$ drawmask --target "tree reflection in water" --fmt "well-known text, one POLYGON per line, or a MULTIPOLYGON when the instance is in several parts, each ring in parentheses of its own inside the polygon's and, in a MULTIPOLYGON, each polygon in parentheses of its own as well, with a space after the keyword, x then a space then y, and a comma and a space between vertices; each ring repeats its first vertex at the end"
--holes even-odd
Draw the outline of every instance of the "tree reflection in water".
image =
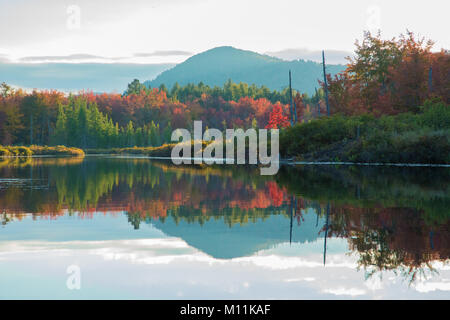
MULTIPOLYGON (((257 168, 241 166, 232 167, 228 166, 207 167, 195 166, 178 167, 166 162, 136 159, 88 157, 83 160, 78 158, 52 158, 0 159, 0 205, 1 221, 4 226, 29 214, 35 218, 55 219, 66 214, 89 218, 95 213, 116 214, 124 211, 132 227, 138 229, 142 223, 164 222, 169 218, 177 224, 183 223, 204 225, 210 221, 222 221, 225 228, 237 228, 276 216, 290 219, 289 241, 292 241, 292 223, 301 227, 305 212, 313 211, 323 226, 315 238, 324 237, 324 264, 326 256, 326 237, 338 237, 347 239, 351 251, 359 254, 358 265, 365 270, 367 277, 390 270, 401 274, 411 282, 418 278, 434 272, 432 261, 446 262, 449 258, 450 168, 352 167, 312 166, 282 167, 276 177, 260 176, 257 168)), ((238 232, 246 232, 246 228, 240 228, 238 232)))

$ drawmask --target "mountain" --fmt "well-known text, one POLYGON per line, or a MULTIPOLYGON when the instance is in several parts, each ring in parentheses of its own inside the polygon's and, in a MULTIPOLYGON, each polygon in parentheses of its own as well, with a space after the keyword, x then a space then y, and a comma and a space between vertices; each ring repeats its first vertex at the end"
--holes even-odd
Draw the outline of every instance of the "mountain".
MULTIPOLYGON (((215 48, 193 56, 172 68, 163 72, 153 80, 144 83, 152 87, 157 87, 164 83, 169 89, 177 82, 181 85, 185 85, 189 83, 197 83, 202 82, 210 86, 222 86, 229 78, 235 82, 245 82, 249 84, 264 85, 273 90, 280 90, 288 86, 288 71, 292 70, 292 78, 293 88, 301 92, 305 92, 311 95, 318 86, 318 79, 323 79, 323 72, 322 65, 316 62, 303 60, 287 61, 274 57, 259 54, 251 51, 247 51, 227 46, 215 48)), ((345 69, 345 65, 327 65, 327 73, 335 74, 345 69)))
POLYGON ((168 69, 174 66, 174 64, 134 64, 90 63, 0 63, 0 83, 5 82, 16 87, 20 87, 26 89, 54 89, 69 92, 75 92, 81 90, 91 90, 95 92, 111 92, 115 91, 121 93, 125 90, 128 84, 136 78, 141 79, 145 79, 154 78, 163 71, 168 69))

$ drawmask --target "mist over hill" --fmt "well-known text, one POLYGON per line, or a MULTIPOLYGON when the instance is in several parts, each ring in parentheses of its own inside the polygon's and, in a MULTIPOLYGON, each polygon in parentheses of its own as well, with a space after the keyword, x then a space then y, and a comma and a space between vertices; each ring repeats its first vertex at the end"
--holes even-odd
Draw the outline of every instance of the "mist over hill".
POLYGON ((135 78, 142 79, 154 78, 163 71, 168 69, 174 66, 174 64, 134 64, 90 63, 0 63, 0 83, 5 82, 16 87, 20 87, 26 89, 53 89, 68 92, 76 92, 80 90, 91 90, 95 92, 115 92, 122 93, 130 82, 135 78))
MULTIPOLYGON (((123 93, 126 89, 128 84, 135 79, 145 80, 146 86, 157 87, 163 84, 170 88, 177 82, 181 85, 202 82, 210 86, 222 86, 229 78, 235 82, 243 82, 260 86, 264 85, 272 90, 281 90, 288 86, 288 71, 292 70, 293 88, 301 92, 305 92, 311 95, 318 86, 318 80, 323 78, 322 64, 316 62, 300 60, 289 61, 227 46, 215 48, 193 56, 179 64, 168 63, 162 64, 101 63, 18 63, 0 62, 0 83, 5 82, 13 86, 28 89, 53 89, 68 92, 76 92, 82 90, 89 90, 100 93, 105 92, 114 92, 123 93)), ((330 65, 327 66, 327 73, 335 74, 343 70, 344 65, 330 65)))
MULTIPOLYGON (((144 82, 147 86, 158 87, 163 84, 170 89, 177 82, 181 85, 185 85, 189 83, 197 83, 202 82, 210 86, 222 86, 229 78, 235 82, 244 82, 250 84, 263 85, 272 90, 280 90, 288 86, 288 71, 292 70, 292 80, 293 88, 301 92, 305 92, 311 95, 318 86, 318 79, 323 79, 323 72, 322 65, 316 62, 300 60, 288 61, 266 55, 262 55, 257 53, 226 46, 212 49, 196 55, 177 65, 170 69, 163 72, 153 80, 144 82)), ((344 65, 327 65, 327 72, 333 75, 346 69, 344 65)))

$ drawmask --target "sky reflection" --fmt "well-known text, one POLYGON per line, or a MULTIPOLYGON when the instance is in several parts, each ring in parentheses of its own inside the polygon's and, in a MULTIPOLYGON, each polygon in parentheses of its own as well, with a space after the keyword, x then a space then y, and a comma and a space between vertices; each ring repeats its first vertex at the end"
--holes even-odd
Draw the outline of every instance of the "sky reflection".
POLYGON ((189 245, 182 239, 165 235, 151 224, 138 231, 129 229, 129 238, 116 228, 125 216, 94 215, 89 223, 107 225, 112 233, 117 232, 116 239, 101 240, 89 239, 75 239, 67 241, 38 239, 18 239, 32 228, 36 230, 57 224, 60 232, 70 233, 79 226, 84 224, 85 220, 64 217, 59 220, 37 220, 29 224, 30 215, 12 229, 22 229, 18 234, 16 230, 2 229, 0 245, 0 267, 3 271, 0 276, 0 298, 63 298, 178 299, 188 298, 197 299, 219 298, 228 299, 328 299, 345 298, 396 299, 400 297, 406 299, 444 299, 450 296, 450 268, 448 264, 432 263, 436 273, 428 273, 410 286, 401 275, 390 272, 375 275, 366 280, 363 270, 357 270, 357 257, 349 251, 347 240, 340 238, 328 238, 327 265, 323 266, 323 239, 302 243, 280 243, 268 249, 258 251, 249 256, 226 259, 217 259, 189 245), (66 270, 69 265, 78 265, 81 270, 81 290, 69 290, 66 286, 66 270), (15 240, 5 241, 5 233, 16 233, 15 240), (64 225, 63 220, 71 222, 64 225))

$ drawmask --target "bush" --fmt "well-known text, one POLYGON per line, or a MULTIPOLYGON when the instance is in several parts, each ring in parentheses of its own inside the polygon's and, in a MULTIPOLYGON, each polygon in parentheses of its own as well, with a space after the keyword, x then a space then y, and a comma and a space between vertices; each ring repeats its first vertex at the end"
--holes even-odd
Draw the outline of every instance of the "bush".
POLYGON ((441 102, 429 101, 421 108, 422 114, 405 113, 393 116, 383 116, 378 118, 368 115, 345 117, 340 116, 326 117, 299 124, 282 130, 280 137, 280 152, 283 157, 295 157, 309 161, 334 161, 371 162, 432 163, 439 164, 450 163, 450 151, 449 147, 450 131, 450 107, 441 102))
MULTIPOLYGON (((89 154, 108 154, 139 155, 155 157, 171 157, 171 153, 176 143, 169 144, 165 144, 161 146, 157 147, 133 147, 123 148, 101 149, 89 149, 85 151, 89 154)), ((202 141, 202 148, 205 148, 209 142, 202 141)), ((191 141, 191 147, 193 148, 195 142, 191 141)), ((192 148, 192 155, 194 155, 194 152, 192 148)))
POLYGON ((14 156, 29 157, 35 155, 60 155, 79 156, 83 156, 85 155, 83 150, 76 148, 70 148, 63 146, 50 147, 44 146, 39 146, 33 145, 29 147, 19 146, 10 146, 0 147, 0 156, 14 156))
POLYGON ((27 156, 32 156, 33 153, 29 148, 21 146, 16 146, 18 147, 10 147, 10 149, 14 155, 18 156, 29 157, 27 156))
POLYGON ((409 132, 401 134, 380 133, 379 135, 373 136, 368 140, 361 140, 351 146, 344 157, 350 161, 359 162, 406 163, 443 164, 450 163, 450 131, 435 131, 421 130, 423 131, 409 132))
POLYGON ((45 146, 41 146, 31 145, 30 148, 34 155, 57 155, 78 156, 85 156, 85 154, 83 150, 78 148, 62 146, 57 146, 51 147, 45 146))
POLYGON ((356 135, 356 130, 358 123, 357 117, 350 119, 338 116, 327 118, 325 117, 317 120, 313 120, 307 123, 297 124, 294 127, 288 128, 282 131, 280 137, 280 152, 285 155, 296 155, 316 151, 325 146, 347 139, 353 139, 356 135))
POLYGON ((422 108, 423 112, 421 116, 421 122, 422 126, 430 127, 436 130, 446 129, 450 129, 450 107, 446 105, 442 102, 435 102, 428 100, 422 108))
POLYGON ((0 148, 0 156, 20 156, 27 157, 32 155, 32 151, 29 148, 21 146, 6 146, 0 148))
POLYGON ((2 147, 0 147, 0 156, 10 156, 12 155, 10 151, 6 148, 2 147))

